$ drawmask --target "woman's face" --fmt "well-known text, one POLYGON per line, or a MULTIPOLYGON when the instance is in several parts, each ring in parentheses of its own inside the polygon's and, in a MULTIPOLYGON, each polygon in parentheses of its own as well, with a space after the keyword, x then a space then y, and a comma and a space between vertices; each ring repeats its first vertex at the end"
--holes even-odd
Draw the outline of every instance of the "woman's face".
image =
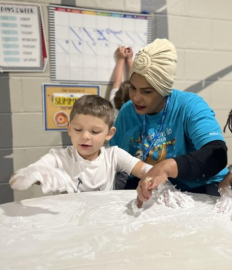
POLYGON ((129 92, 130 99, 132 100, 134 106, 137 113, 140 114, 155 114, 159 112, 163 109, 164 106, 166 101, 166 97, 161 96, 147 81, 143 76, 136 73, 134 73, 130 79, 131 85, 129 92))

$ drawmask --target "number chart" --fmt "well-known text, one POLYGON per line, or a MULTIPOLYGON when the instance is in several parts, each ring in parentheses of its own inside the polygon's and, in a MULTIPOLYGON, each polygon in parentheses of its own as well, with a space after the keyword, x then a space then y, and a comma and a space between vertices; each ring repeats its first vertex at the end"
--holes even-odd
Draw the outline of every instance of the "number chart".
POLYGON ((142 47, 151 41, 151 16, 142 14, 116 12, 85 9, 65 6, 49 5, 49 12, 50 46, 51 75, 51 80, 55 81, 70 82, 95 82, 105 84, 110 83, 113 70, 115 66, 115 61, 114 52, 120 46, 132 47, 134 54, 142 47))

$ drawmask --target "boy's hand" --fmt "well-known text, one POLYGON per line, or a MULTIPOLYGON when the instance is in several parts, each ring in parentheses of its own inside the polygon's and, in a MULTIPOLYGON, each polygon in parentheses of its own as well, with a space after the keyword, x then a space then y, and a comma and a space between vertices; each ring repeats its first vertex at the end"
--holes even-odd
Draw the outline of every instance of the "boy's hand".
POLYGON ((127 56, 126 52, 126 48, 125 46, 121 46, 117 48, 115 52, 115 56, 117 60, 123 59, 124 60, 125 60, 127 56))
POLYGON ((43 193, 47 193, 51 191, 53 192, 55 191, 64 192, 62 191, 73 192, 78 190, 74 183, 70 177, 66 172, 56 168, 54 168, 48 165, 36 165, 34 166, 30 166, 26 168, 21 169, 15 172, 12 176, 9 182, 12 188, 18 190, 26 190, 35 183, 40 182, 43 193))
POLYGON ((127 61, 130 60, 132 60, 133 56, 133 51, 131 47, 127 47, 126 49, 125 47, 125 50, 127 61))

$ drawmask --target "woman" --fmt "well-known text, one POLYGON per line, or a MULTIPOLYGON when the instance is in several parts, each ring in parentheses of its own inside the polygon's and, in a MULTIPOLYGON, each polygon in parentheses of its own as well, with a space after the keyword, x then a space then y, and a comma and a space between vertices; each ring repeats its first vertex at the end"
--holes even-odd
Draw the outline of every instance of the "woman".
MULTIPOLYGON (((130 77, 131 87, 129 91, 130 100, 122 107, 116 120, 115 125, 117 132, 110 142, 110 145, 117 145, 137 157, 154 166, 149 172, 146 177, 140 181, 137 189, 139 198, 143 201, 150 198, 153 190, 160 184, 165 182, 168 178, 180 191, 185 191, 212 194, 218 194, 217 189, 217 183, 221 181, 228 171, 225 167, 227 163, 227 148, 220 127, 215 118, 215 114, 203 99, 196 94, 172 89, 175 77, 177 61, 177 55, 174 45, 169 41, 165 39, 157 39, 143 48, 136 54, 130 73, 130 77)), ((133 180, 133 182, 129 180, 126 188, 136 188, 138 181, 133 180), (129 182, 137 184, 132 187, 129 182)))

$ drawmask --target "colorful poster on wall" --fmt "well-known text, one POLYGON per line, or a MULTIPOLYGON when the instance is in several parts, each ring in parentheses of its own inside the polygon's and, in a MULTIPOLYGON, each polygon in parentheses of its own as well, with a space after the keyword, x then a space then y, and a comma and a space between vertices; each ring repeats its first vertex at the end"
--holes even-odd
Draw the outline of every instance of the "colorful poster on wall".
POLYGON ((81 96, 90 94, 95 95, 100 95, 100 87, 95 85, 73 85, 51 84, 44 84, 43 87, 44 109, 44 123, 46 131, 66 131, 70 113, 73 105, 76 99, 80 98, 81 96))
POLYGON ((14 71, 21 72, 29 72, 44 71, 47 61, 47 53, 45 43, 44 33, 42 21, 41 7, 38 5, 30 3, 4 2, 0 1, 0 72, 7 72, 14 71))

